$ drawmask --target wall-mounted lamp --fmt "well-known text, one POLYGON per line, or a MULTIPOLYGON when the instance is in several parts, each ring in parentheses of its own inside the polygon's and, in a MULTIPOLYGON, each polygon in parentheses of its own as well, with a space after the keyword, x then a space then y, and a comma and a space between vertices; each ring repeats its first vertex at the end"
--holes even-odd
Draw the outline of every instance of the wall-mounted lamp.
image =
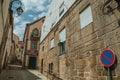
POLYGON ((113 10, 111 6, 109 5, 105 8, 107 8, 107 13, 113 13, 113 10))
POLYGON ((113 13, 113 12, 116 8, 119 12, 120 10, 120 0, 114 0, 117 4, 117 7, 113 7, 115 8, 111 7, 110 3, 111 4, 113 0, 108 0, 101 6, 103 7, 101 7, 103 14, 106 14, 113 13))
POLYGON ((23 12, 23 5, 21 1, 19 0, 11 0, 9 7, 9 10, 15 14, 19 15, 18 16, 22 14, 23 12))
POLYGON ((18 7, 17 10, 17 14, 20 15, 24 12, 23 11, 22 7, 18 7))

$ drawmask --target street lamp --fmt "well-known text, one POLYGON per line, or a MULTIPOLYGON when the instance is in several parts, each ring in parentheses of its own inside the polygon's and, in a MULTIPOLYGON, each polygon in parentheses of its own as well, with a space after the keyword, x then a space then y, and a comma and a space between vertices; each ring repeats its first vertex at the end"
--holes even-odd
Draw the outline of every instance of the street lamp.
POLYGON ((22 7, 18 7, 20 8, 17 8, 17 14, 20 15, 24 12, 23 11, 22 7))
POLYGON ((9 7, 9 10, 15 14, 17 14, 19 17, 23 12, 23 5, 21 1, 19 0, 11 0, 9 7))

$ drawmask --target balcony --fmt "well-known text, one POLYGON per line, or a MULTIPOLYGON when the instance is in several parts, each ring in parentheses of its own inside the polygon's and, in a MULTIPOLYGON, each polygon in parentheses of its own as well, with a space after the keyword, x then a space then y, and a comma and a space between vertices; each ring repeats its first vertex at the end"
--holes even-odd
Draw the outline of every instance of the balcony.
POLYGON ((31 50, 27 50, 27 54, 25 55, 33 56, 37 56, 39 51, 35 49, 29 49, 31 50))

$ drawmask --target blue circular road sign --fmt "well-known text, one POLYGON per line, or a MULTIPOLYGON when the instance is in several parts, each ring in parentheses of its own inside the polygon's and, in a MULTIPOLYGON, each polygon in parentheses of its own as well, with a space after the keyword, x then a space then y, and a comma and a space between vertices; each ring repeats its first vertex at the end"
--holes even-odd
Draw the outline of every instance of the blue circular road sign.
POLYGON ((106 67, 109 67, 113 65, 115 61, 115 55, 112 50, 108 49, 106 49, 102 51, 100 55, 100 60, 102 64, 106 67))

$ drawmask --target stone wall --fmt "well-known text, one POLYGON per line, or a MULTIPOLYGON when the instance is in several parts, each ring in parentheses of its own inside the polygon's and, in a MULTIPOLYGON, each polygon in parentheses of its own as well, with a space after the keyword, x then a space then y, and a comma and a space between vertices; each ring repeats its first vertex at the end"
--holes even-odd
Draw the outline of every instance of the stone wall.
MULTIPOLYGON (((5 45, 1 43, 3 43, 3 35, 4 37, 3 33, 4 34, 5 25, 7 25, 7 24, 6 20, 7 22, 9 18, 8 17, 9 14, 8 9, 10 1, 11 0, 3 0, 3 4, 1 0, 0 2, 0 46, 1 48, 5 45)), ((0 50, 0 71, 0 73, 2 68, 1 67, 2 67, 2 63, 3 55, 4 51, 2 50, 0 50)), ((8 27, 9 27, 9 26, 8 25, 8 27)))
MULTIPOLYGON (((79 0, 75 2, 75 3, 61 19, 55 26, 43 41, 41 42, 40 47, 39 55, 40 61, 40 63, 43 58, 43 68, 39 68, 44 70, 43 74, 47 75, 46 76, 50 74, 45 72, 49 71, 48 70, 48 67, 49 63, 53 62, 53 74, 54 74, 64 80, 107 80, 107 72, 103 66, 101 65, 99 57, 102 50, 106 48, 112 49, 115 53, 116 57, 117 57, 118 61, 117 67, 112 71, 113 79, 114 80, 119 80, 120 78, 120 68, 119 70, 120 62, 119 56, 120 48, 120 37, 119 32, 120 34, 120 29, 117 23, 117 21, 120 17, 120 12, 116 9, 113 14, 109 14, 105 15, 102 13, 101 7, 104 3, 106 1, 102 0, 83 0, 81 1, 79 0), (79 14, 85 7, 89 5, 90 4, 91 5, 93 18, 93 22, 86 26, 85 28, 81 29, 80 27, 80 23, 79 14), (59 48, 58 44, 59 38, 59 33, 63 28, 64 26, 67 30, 66 32, 67 37, 66 44, 66 53, 62 55, 59 55, 59 48), (55 47, 52 49, 50 49, 50 41, 54 36, 55 42, 55 47), (42 50, 43 46, 45 51, 42 50)), ((113 1, 112 0, 111 5, 115 5, 117 4, 113 1)))

